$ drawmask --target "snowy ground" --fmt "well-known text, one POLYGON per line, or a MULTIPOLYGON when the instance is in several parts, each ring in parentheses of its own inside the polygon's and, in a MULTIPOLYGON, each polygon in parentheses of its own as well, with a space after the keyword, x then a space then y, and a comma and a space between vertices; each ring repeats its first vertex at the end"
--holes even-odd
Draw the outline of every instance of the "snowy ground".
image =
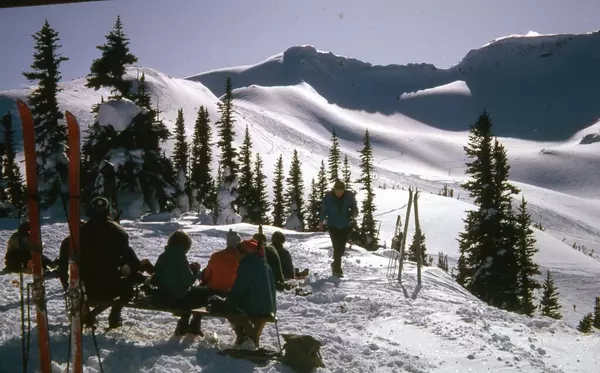
MULTIPOLYGON (((405 267, 403 285, 388 279, 389 249, 372 254, 356 247, 348 250, 345 262, 346 278, 339 280, 329 276, 331 246, 325 234, 286 232, 295 264, 301 268, 309 267, 314 274, 302 284, 311 287, 314 295, 299 298, 292 293, 278 293, 280 332, 310 334, 324 343, 322 354, 327 367, 320 372, 598 372, 600 360, 596 357, 600 342, 598 335, 583 335, 574 328, 583 313, 591 311, 596 288, 594 282, 600 274, 600 262, 574 250, 544 232, 537 231, 540 252, 536 259, 556 274, 565 320, 557 321, 543 317, 528 318, 486 306, 458 286, 446 273, 435 267, 424 269, 421 289, 416 286, 416 267, 410 262, 405 267), (572 302, 578 303, 578 313, 573 313, 572 302)), ((171 338, 176 319, 169 314, 135 310, 124 310, 125 327, 97 336, 105 372, 250 372, 292 372, 288 367, 275 362, 262 368, 245 361, 217 355, 217 346, 223 347, 233 342, 233 335, 227 323, 219 319, 207 319, 204 323, 205 338, 179 340, 171 338)), ((191 216, 184 219, 168 221, 157 219, 122 222, 130 235, 132 245, 141 258, 155 260, 166 243, 167 235, 176 229, 185 228, 195 240, 189 257, 205 266, 211 252, 223 248, 225 232, 230 228, 238 229, 245 238, 256 232, 256 226, 242 224, 233 226, 202 226, 191 216)), ((423 232, 427 235, 428 253, 446 252, 451 258, 451 267, 457 255, 456 232, 463 228, 455 211, 462 211, 472 205, 450 198, 423 193, 419 205, 423 232)), ((1 297, 0 306, 0 372, 21 372, 20 357, 21 346, 18 288, 9 282, 18 276, 6 275, 0 286, 1 297)), ((66 366, 68 342, 68 325, 58 280, 49 280, 47 284, 51 343, 55 372, 61 372, 66 366)), ((405 211, 407 192, 378 189, 378 206, 382 223, 382 238, 390 237, 396 215, 405 211)), ((51 257, 56 256, 58 244, 68 232, 64 223, 48 223, 42 228, 45 245, 51 257)), ((84 339, 86 370, 91 373, 100 371, 90 333, 84 339)), ((275 327, 269 324, 263 335, 263 346, 277 348, 275 327)), ((37 369, 36 329, 33 323, 30 366, 37 369)), ((5 221, 0 240, 6 240, 12 227, 5 221)), ((275 229, 266 226, 265 231, 268 237, 275 229)), ((99 321, 106 326, 106 313, 99 321)))

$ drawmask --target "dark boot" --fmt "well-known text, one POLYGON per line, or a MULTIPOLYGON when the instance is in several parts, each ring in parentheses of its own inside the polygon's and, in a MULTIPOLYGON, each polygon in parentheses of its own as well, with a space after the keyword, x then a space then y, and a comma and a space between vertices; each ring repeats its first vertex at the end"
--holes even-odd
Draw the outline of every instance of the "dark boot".
POLYGON ((176 327, 174 334, 176 336, 181 336, 185 335, 188 331, 189 324, 190 318, 191 315, 183 315, 179 320, 176 327))
POLYGON ((191 320, 188 327, 188 333, 203 337, 204 335, 201 329, 201 316, 195 315, 194 315, 191 320))
POLYGON ((113 306, 111 309, 108 319, 109 327, 109 329, 113 329, 122 326, 121 309, 123 309, 119 306, 113 306))

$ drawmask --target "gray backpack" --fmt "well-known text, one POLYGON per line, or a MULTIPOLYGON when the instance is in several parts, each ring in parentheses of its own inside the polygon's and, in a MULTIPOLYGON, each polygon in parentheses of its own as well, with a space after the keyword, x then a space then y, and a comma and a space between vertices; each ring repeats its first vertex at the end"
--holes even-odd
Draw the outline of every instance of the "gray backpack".
POLYGON ((321 342, 308 335, 282 334, 285 341, 283 348, 284 352, 284 356, 280 360, 288 366, 298 373, 311 373, 316 367, 325 367, 320 352, 321 342))

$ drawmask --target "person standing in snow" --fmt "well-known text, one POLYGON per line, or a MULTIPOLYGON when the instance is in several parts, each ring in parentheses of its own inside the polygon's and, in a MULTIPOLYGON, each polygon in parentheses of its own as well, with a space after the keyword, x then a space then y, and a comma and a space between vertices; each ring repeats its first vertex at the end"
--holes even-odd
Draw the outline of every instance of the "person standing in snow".
POLYGON ((110 202, 111 210, 113 207, 118 215, 118 205, 116 181, 116 173, 115 166, 110 162, 110 158, 108 155, 103 161, 100 168, 100 173, 102 174, 103 180, 104 185, 103 186, 104 197, 110 202))
MULTIPOLYGON (((141 267, 141 262, 129 244, 129 237, 125 230, 111 218, 109 201, 102 197, 97 197, 92 200, 92 205, 88 210, 89 220, 80 227, 80 260, 79 265, 80 277, 85 286, 88 298, 93 301, 109 302, 118 297, 123 301, 128 301, 133 294, 133 287, 132 274, 137 274, 141 267)), ((116 328, 122 324, 121 315, 122 306, 116 305, 111 308, 109 316, 109 328, 116 328)), ((96 320, 86 320, 86 324, 93 324, 96 320)))
POLYGON ((344 182, 338 179, 334 184, 333 189, 327 193, 323 199, 320 214, 319 225, 319 229, 323 230, 326 222, 333 248, 333 261, 331 265, 333 275, 339 277, 343 277, 342 260, 351 231, 351 219, 358 215, 358 208, 354 192, 346 190, 344 182))

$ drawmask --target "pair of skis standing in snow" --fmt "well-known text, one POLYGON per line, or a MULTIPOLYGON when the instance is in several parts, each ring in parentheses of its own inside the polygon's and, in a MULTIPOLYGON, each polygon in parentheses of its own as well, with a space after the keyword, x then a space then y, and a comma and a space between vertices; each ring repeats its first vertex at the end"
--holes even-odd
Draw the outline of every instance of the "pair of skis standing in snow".
MULTIPOLYGON (((38 328, 38 345, 40 357, 40 373, 52 373, 45 293, 45 287, 43 274, 40 215, 35 130, 32 112, 25 102, 17 99, 17 106, 22 124, 24 153, 25 157, 28 213, 31 231, 31 249, 33 268, 33 275, 32 296, 36 309, 36 320, 38 328)), ((68 221, 70 233, 69 280, 68 292, 69 311, 71 322, 71 335, 73 339, 71 346, 71 353, 73 373, 83 373, 82 334, 81 311, 83 301, 82 297, 83 293, 79 278, 78 266, 79 246, 80 211, 80 186, 79 182, 80 160, 80 129, 77 120, 68 110, 66 116, 68 132, 68 158, 69 162, 68 177, 69 192, 68 213, 68 221)))

